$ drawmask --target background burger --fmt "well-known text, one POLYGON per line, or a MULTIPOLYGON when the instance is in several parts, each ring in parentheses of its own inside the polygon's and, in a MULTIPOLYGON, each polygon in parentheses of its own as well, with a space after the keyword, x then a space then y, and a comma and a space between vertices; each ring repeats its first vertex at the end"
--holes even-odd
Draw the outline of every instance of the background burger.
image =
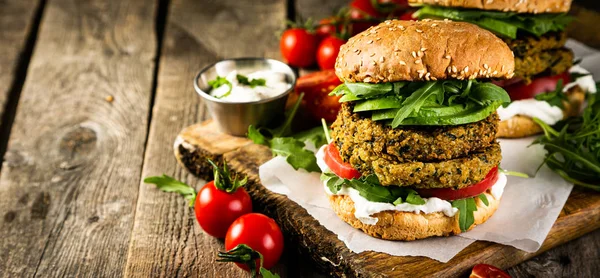
POLYGON ((341 49, 336 62, 336 74, 344 82, 331 93, 341 97, 342 108, 332 127, 332 142, 318 151, 317 160, 323 172, 322 178, 333 209, 342 220, 372 236, 392 240, 412 240, 435 236, 458 234, 486 221, 497 209, 507 177, 497 171, 501 158, 500 147, 496 140, 499 119, 496 110, 499 106, 510 101, 507 93, 489 80, 511 78, 514 74, 514 62, 512 53, 506 44, 490 32, 469 23, 444 21, 405 21, 391 20, 370 28, 350 39, 341 49))
POLYGON ((409 0, 410 5, 424 5, 414 15, 419 18, 444 18, 472 23, 491 31, 504 40, 513 52, 515 57, 515 74, 513 79, 499 84, 507 90, 513 103, 498 110, 501 120, 498 137, 522 137, 540 133, 541 129, 531 118, 536 117, 551 126, 563 118, 577 115, 585 98, 585 91, 595 92, 595 86, 592 77, 579 78, 589 73, 580 67, 573 67, 573 52, 564 47, 566 40, 565 28, 572 19, 567 14, 571 5, 571 0, 528 1, 524 0, 467 1, 447 0, 409 0))

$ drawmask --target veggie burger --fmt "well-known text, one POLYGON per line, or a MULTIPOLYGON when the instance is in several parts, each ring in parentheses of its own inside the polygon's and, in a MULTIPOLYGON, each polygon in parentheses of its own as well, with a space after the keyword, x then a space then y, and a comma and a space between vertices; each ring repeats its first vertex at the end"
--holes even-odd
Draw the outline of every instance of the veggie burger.
POLYGON ((515 55, 515 75, 510 81, 498 83, 507 90, 513 102, 506 107, 501 107, 498 112, 501 119, 498 137, 522 137, 540 133, 543 129, 533 120, 534 116, 548 125, 552 125, 565 118, 578 115, 587 92, 596 92, 592 76, 583 77, 590 73, 578 66, 573 66, 573 52, 565 46, 567 36, 564 30, 572 18, 566 14, 571 7, 571 0, 548 0, 544 1, 528 0, 491 0, 481 1, 467 0, 463 1, 453 0, 409 0, 410 5, 423 5, 414 15, 420 19, 431 18, 448 19, 473 23, 496 34, 506 42, 515 55))
POLYGON ((411 21, 388 20, 353 37, 341 48, 335 66, 336 74, 344 82, 331 93, 341 96, 342 108, 332 126, 332 141, 317 152, 317 161, 323 172, 322 179, 333 209, 342 220, 372 236, 390 240, 412 240, 430 237, 458 234, 486 221, 497 209, 506 181, 506 176, 497 170, 501 159, 500 147, 496 139, 499 121, 496 108, 511 101, 505 90, 489 81, 512 78, 514 74, 514 58, 508 46, 492 33, 469 23, 437 20, 411 21))

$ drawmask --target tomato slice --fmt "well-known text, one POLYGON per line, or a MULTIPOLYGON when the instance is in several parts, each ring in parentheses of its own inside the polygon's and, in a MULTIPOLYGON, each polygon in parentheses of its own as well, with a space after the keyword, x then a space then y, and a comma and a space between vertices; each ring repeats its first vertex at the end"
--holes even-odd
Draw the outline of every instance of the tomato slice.
POLYGON ((510 278, 510 275, 496 267, 486 264, 478 264, 474 266, 469 278, 510 278))
POLYGON ((495 184, 498 179, 498 167, 493 167, 484 179, 476 184, 460 189, 456 190, 449 188, 422 189, 415 189, 421 197, 436 197, 445 200, 454 200, 477 196, 484 192, 495 184))
POLYGON ((527 99, 532 98, 537 95, 543 93, 554 91, 559 80, 562 80, 564 86, 570 82, 570 76, 569 72, 564 72, 553 76, 546 76, 533 79, 530 84, 525 84, 521 82, 503 86, 510 96, 511 100, 516 100, 527 99))
POLYGON ((360 172, 352 167, 349 163, 344 162, 341 158, 337 149, 333 142, 325 147, 325 152, 324 161, 333 173, 334 173, 341 178, 348 179, 356 179, 361 176, 360 172))

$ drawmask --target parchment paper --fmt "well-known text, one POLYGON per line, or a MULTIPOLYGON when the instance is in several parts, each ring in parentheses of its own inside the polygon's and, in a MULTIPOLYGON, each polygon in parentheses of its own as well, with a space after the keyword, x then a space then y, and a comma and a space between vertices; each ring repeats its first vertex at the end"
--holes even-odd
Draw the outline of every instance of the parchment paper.
MULTIPOLYGON (((286 196, 303 207, 326 228, 336 234, 353 252, 374 251, 400 256, 425 256, 445 263, 475 240, 485 240, 513 246, 528 252, 533 252, 539 249, 569 196, 573 186, 544 166, 533 178, 528 179, 509 177, 500 205, 496 213, 485 223, 476 227, 472 230, 459 236, 439 238, 432 238, 410 242, 395 242, 373 238, 350 226, 338 218, 330 207, 318 173, 308 173, 303 170, 296 171, 286 163, 284 158, 276 157, 259 167, 261 182, 268 189, 286 196)), ((544 158, 544 150, 540 145, 529 146, 534 139, 534 137, 519 139, 500 139, 503 157, 501 167, 508 170, 523 172, 533 176, 544 158)), ((582 58, 581 66, 589 70, 596 78, 600 77, 600 52, 587 47, 576 41, 569 40, 566 45, 573 49, 576 57, 582 58)))

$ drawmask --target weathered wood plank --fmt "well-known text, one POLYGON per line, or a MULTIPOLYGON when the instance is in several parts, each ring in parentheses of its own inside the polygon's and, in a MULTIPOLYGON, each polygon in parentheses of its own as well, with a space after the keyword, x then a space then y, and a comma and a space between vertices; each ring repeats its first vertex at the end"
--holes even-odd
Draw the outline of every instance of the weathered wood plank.
MULTIPOLYGON (((26 69, 29 53, 27 53, 34 40, 33 33, 36 27, 35 24, 38 16, 37 11, 42 8, 41 0, 30 0, 26 1, 18 0, 8 0, 4 1, 0 1, 0 74, 0 127, 11 123, 4 122, 4 115, 7 108, 10 93, 16 98, 20 92, 24 76, 20 76, 26 69)), ((8 138, 7 134, 2 134, 2 138, 8 138)))
POLYGON ((101 276, 114 277, 122 275, 133 221, 141 171, 151 95, 156 41, 153 30, 155 3, 150 1, 100 1, 51 0, 47 4, 39 31, 39 35, 17 111, 0 177, 0 210, 2 217, 0 228, 0 275, 8 277, 40 276, 51 277, 101 276), (112 96, 113 101, 107 101, 106 96, 112 96))
MULTIPOLYGON (((223 58, 254 56, 278 57, 278 39, 275 35, 276 31, 283 27, 286 15, 286 1, 265 0, 255 1, 207 1, 179 0, 171 3, 160 62, 157 91, 142 177, 165 173, 173 176, 199 188, 204 183, 188 174, 176 164, 173 154, 172 144, 179 131, 185 127, 203 119, 207 116, 203 106, 193 89, 192 80, 199 70, 211 63, 223 58)), ((222 242, 204 233, 195 221, 193 212, 178 195, 161 193, 153 185, 141 184, 125 276, 142 277, 156 276, 227 277, 242 277, 246 274, 233 265, 215 263, 216 252, 224 249, 222 242)))

